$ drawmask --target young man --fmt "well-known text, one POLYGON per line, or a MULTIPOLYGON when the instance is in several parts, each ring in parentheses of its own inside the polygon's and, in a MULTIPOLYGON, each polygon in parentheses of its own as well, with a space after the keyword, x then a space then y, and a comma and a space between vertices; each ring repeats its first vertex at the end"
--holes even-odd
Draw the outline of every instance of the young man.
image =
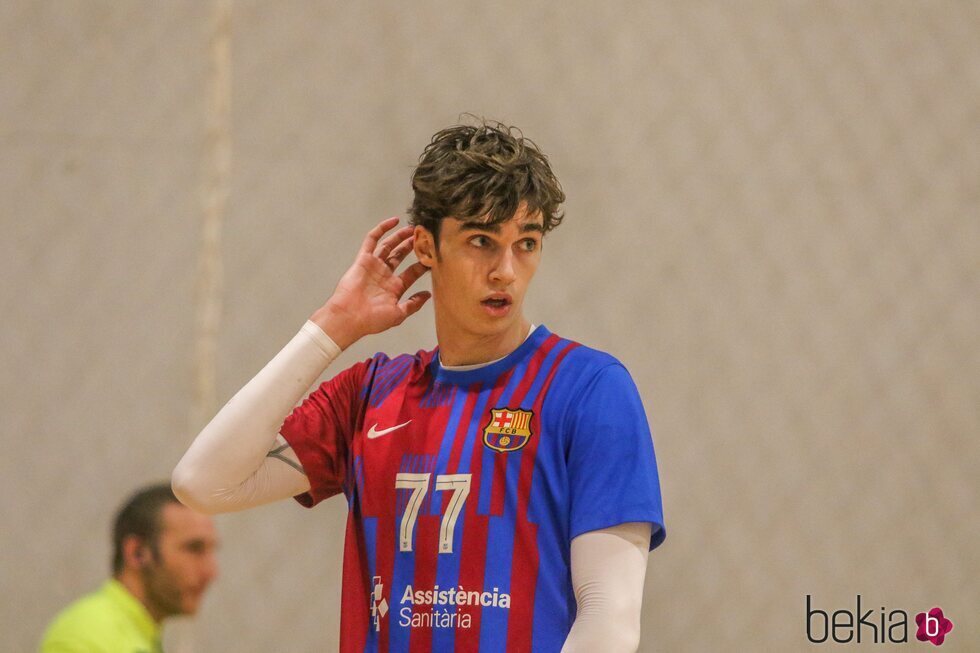
POLYGON ((563 193, 544 156, 515 130, 496 123, 453 127, 437 133, 423 153, 413 178, 412 225, 397 230, 395 217, 369 231, 354 262, 330 297, 295 337, 203 430, 173 473, 174 489, 186 504, 208 511, 235 510, 291 496, 307 507, 342 491, 348 500, 340 647, 341 651, 515 651, 612 652, 637 650, 646 555, 665 537, 654 449, 640 398, 626 370, 613 358, 531 325, 522 312, 524 295, 541 259, 543 235, 560 223, 563 193), (403 294, 426 271, 431 273, 438 348, 390 359, 382 353, 341 372, 292 408, 340 351, 360 338, 396 326, 421 307, 430 293, 403 294), (413 249, 418 261, 399 274, 395 271, 413 249))
POLYGON ((45 633, 40 648, 41 653, 117 653, 123 651, 160 652, 161 623, 170 616, 195 614, 205 591, 217 574, 216 550, 217 538, 211 518, 193 511, 178 502, 169 485, 161 484, 143 489, 130 498, 117 514, 114 525, 113 577, 104 583, 100 589, 77 600, 57 615, 45 633))

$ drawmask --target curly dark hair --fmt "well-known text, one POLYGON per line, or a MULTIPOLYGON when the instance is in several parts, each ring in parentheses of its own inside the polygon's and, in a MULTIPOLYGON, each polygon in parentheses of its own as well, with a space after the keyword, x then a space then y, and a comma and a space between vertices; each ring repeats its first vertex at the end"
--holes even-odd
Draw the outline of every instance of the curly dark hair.
POLYGON ((447 217, 498 225, 513 217, 522 202, 526 202, 528 213, 542 213, 544 233, 558 226, 564 217, 559 207, 566 197, 546 157, 530 139, 524 137, 519 129, 497 122, 480 119, 478 125, 458 125, 444 129, 435 134, 422 153, 412 178, 414 200, 408 211, 413 225, 421 225, 430 231, 438 244, 440 222, 447 217))

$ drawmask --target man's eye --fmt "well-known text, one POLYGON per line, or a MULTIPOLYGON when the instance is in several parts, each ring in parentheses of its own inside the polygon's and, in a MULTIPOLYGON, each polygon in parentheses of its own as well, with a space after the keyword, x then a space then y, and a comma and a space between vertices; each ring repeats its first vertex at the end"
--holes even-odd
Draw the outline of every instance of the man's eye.
POLYGON ((475 236, 470 241, 474 246, 479 247, 483 247, 487 245, 488 239, 484 236, 475 236))
POLYGON ((526 252, 530 252, 534 251, 537 247, 537 241, 533 239, 525 239, 523 242, 523 246, 526 252))

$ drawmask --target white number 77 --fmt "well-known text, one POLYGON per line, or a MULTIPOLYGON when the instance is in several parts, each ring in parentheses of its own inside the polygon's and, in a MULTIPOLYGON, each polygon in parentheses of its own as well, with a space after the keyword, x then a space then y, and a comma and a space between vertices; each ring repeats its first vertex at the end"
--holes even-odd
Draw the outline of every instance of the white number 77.
MULTIPOLYGON (((446 474, 436 476, 436 491, 452 490, 453 494, 446 512, 442 520, 440 530, 439 553, 452 553, 454 531, 456 523, 470 491, 471 481, 471 474, 446 474)), ((412 551, 413 532, 420 508, 428 490, 430 473, 397 473, 395 485, 399 489, 411 489, 412 492, 401 521, 399 536, 399 551, 412 551)))

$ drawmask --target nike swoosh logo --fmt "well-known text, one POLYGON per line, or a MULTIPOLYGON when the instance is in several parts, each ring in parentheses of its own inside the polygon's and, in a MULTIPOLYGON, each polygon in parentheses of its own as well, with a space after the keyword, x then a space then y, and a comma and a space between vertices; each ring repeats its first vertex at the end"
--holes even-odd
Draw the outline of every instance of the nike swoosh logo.
POLYGON ((399 429, 409 424, 412 420, 406 422, 386 429, 378 430, 376 424, 370 427, 369 431, 367 433, 367 438, 372 439, 377 438, 399 429))

